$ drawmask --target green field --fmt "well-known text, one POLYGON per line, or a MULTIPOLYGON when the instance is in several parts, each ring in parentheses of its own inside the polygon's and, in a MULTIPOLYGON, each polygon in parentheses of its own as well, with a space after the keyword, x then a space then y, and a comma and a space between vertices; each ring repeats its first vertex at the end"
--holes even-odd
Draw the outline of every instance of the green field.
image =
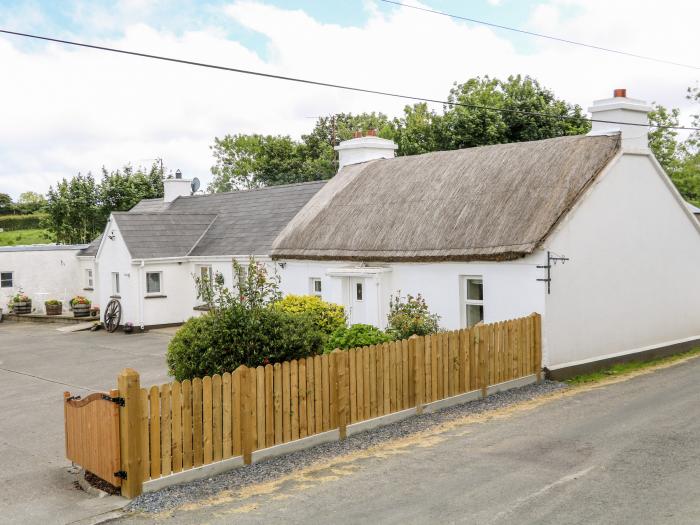
POLYGON ((10 246, 36 244, 45 244, 51 242, 48 232, 42 229, 31 229, 27 230, 21 230, 0 232, 0 246, 10 246))

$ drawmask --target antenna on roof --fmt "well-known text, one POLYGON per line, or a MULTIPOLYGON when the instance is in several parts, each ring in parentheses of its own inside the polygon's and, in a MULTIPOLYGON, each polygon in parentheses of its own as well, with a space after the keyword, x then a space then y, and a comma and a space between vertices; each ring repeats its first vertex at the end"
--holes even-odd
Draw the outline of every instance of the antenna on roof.
POLYGON ((191 185, 191 189, 192 193, 190 194, 195 194, 198 190, 200 187, 200 182, 198 178, 196 177, 192 179, 191 185))

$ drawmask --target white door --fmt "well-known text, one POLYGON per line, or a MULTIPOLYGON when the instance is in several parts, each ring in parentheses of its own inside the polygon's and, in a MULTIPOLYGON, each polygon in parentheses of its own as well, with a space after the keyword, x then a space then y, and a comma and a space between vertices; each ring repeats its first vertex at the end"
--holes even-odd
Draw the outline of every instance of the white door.
POLYGON ((349 278, 349 303, 348 301, 349 308, 348 317, 351 324, 369 324, 367 314, 366 279, 362 278, 349 278))

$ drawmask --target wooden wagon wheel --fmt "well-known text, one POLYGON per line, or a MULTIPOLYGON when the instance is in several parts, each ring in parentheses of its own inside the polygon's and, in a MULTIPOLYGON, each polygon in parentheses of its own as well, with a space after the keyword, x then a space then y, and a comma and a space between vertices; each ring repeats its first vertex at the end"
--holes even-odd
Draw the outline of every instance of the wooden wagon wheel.
POLYGON ((119 301, 113 298, 107 305, 104 316, 104 324, 107 331, 111 333, 115 331, 118 327, 120 323, 121 317, 121 306, 119 301))

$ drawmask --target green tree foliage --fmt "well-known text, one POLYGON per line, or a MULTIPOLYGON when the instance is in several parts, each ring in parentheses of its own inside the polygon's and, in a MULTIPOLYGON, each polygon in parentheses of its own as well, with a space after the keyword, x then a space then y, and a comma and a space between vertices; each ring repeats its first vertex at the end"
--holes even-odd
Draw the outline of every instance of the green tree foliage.
POLYGON ((388 327, 387 331, 397 339, 406 339, 414 335, 426 335, 438 332, 439 328, 439 315, 431 313, 424 298, 419 294, 415 297, 409 294, 404 298, 399 295, 390 297, 390 305, 388 317, 388 327))
POLYGON ((0 214, 8 214, 12 212, 13 201, 9 194, 4 193, 0 193, 0 214))
POLYGON ((16 207, 20 213, 24 213, 29 214, 41 211, 46 204, 46 200, 44 196, 38 193, 29 191, 20 194, 16 207))
POLYGON ((209 191, 218 192, 331 178, 337 172, 337 161, 333 147, 341 141, 352 138, 354 131, 376 130, 379 137, 391 139, 397 143, 399 156, 483 145, 540 139, 587 132, 590 126, 583 118, 581 108, 557 99, 552 92, 530 77, 512 76, 505 81, 478 77, 452 87, 447 104, 441 114, 430 110, 424 102, 405 107, 403 117, 391 119, 382 113, 338 114, 318 118, 310 133, 302 136, 301 141, 296 141, 287 136, 231 135, 216 139, 212 149, 216 164, 212 168, 213 180, 209 187, 209 191), (465 104, 544 113, 556 117, 567 116, 571 119, 552 118, 464 107, 456 104, 465 104))
POLYGON ((126 211, 130 209, 143 198, 158 198, 163 196, 163 182, 159 163, 155 162, 148 171, 134 170, 128 166, 112 172, 103 169, 101 184, 97 182, 91 173, 60 181, 55 187, 50 187, 44 209, 48 215, 45 225, 56 243, 88 243, 102 232, 110 213, 114 211, 126 211))

